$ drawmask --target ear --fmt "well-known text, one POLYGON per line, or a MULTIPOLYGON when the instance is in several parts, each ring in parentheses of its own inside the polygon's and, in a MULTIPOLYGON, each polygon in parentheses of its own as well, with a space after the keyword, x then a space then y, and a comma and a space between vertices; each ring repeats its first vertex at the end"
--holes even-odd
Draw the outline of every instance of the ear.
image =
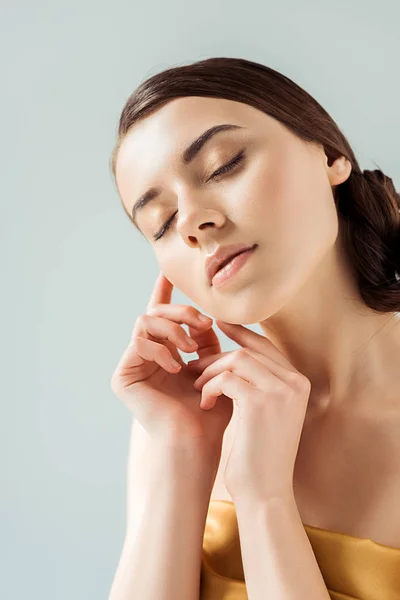
POLYGON ((331 166, 328 165, 326 160, 326 168, 329 180, 332 187, 336 186, 342 183, 348 179, 350 175, 352 170, 352 166, 349 160, 345 157, 341 156, 334 161, 331 166))

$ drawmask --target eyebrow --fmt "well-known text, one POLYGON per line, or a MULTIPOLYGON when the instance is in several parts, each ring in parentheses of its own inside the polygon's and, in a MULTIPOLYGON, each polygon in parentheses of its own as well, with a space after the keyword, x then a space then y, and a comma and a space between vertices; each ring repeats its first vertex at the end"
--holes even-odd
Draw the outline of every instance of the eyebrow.
MULTIPOLYGON (((191 163, 199 153, 205 144, 209 140, 218 133, 232 130, 245 129, 244 127, 232 124, 221 124, 212 127, 206 130, 185 149, 181 156, 181 164, 185 166, 191 163)), ((132 220, 137 226, 136 219, 137 213, 145 207, 149 203, 161 194, 161 189, 152 187, 148 190, 135 201, 131 212, 132 220)))

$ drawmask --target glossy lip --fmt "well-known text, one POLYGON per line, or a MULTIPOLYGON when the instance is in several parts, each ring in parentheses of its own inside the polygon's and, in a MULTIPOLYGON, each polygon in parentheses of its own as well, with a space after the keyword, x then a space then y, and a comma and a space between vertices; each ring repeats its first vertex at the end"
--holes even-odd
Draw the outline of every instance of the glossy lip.
POLYGON ((212 286, 212 279, 216 273, 219 269, 222 263, 247 250, 255 248, 257 244, 248 245, 244 244, 231 244, 233 245, 222 246, 224 247, 219 246, 213 254, 207 257, 206 262, 205 270, 209 285, 212 286))

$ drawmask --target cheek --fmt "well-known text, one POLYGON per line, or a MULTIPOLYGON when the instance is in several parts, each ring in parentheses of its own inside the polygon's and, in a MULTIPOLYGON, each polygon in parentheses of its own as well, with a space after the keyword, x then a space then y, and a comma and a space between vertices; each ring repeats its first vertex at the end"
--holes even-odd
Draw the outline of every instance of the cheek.
POLYGON ((167 279, 172 283, 174 287, 180 288, 182 281, 182 269, 180 266, 178 258, 170 260, 168 260, 165 258, 159 258, 158 261, 159 267, 167 279))
POLYGON ((256 167, 250 175, 248 183, 243 196, 244 205, 243 218, 248 220, 252 228, 257 229, 260 233, 260 239, 269 240, 273 239, 278 240, 289 225, 288 221, 297 219, 294 214, 296 199, 300 191, 292 179, 281 168, 275 168, 273 162, 267 162, 264 158, 256 167))
POLYGON ((181 300, 176 298, 175 302, 184 304, 195 305, 200 310, 213 314, 212 295, 206 279, 205 273, 202 272, 202 264, 198 265, 195 270, 193 263, 193 258, 189 257, 191 261, 189 265, 181 259, 176 258, 163 266, 162 270, 165 275, 173 285, 175 289, 182 293, 186 297, 181 300))
POLYGON ((198 274, 195 273, 193 266, 193 257, 190 256, 190 250, 188 257, 185 257, 184 253, 181 248, 173 257, 161 256, 158 259, 158 263, 161 270, 174 287, 192 299, 201 282, 198 274))
POLYGON ((256 187, 253 186, 253 200, 257 197, 257 205, 253 213, 254 224, 262 231, 262 235, 269 249, 271 263, 284 269, 291 264, 295 256, 298 269, 303 265, 306 270, 326 252, 328 246, 334 243, 338 227, 336 211, 331 190, 325 175, 318 166, 307 160, 302 161, 297 157, 280 156, 264 162, 255 179, 256 187))

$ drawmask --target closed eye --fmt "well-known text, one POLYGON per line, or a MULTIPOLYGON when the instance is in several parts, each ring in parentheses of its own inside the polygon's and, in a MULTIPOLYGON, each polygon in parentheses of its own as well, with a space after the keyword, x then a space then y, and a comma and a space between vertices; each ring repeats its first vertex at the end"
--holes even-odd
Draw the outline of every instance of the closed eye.
MULTIPOLYGON (((232 161, 221 167, 215 171, 207 181, 211 180, 215 180, 221 175, 231 170, 243 160, 245 156, 244 148, 234 157, 232 161)), ((159 231, 152 238, 156 241, 162 237, 169 228, 178 211, 175 211, 171 217, 167 220, 159 231)))
POLYGON ((231 169, 242 161, 244 157, 244 150, 241 150, 233 159, 231 162, 221 167, 213 173, 211 177, 208 179, 215 179, 220 175, 226 172, 231 170, 231 169))

